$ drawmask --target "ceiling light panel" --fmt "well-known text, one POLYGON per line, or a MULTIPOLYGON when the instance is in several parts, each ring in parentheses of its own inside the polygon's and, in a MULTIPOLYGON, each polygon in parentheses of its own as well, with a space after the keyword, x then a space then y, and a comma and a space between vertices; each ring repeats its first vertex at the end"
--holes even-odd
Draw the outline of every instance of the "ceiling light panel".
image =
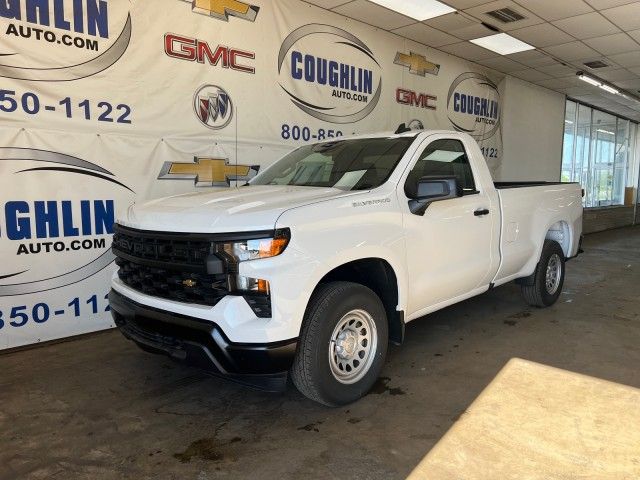
POLYGON ((447 14, 457 11, 455 9, 436 0, 370 0, 372 2, 412 18, 421 21, 447 14))
POLYGON ((497 34, 470 40, 473 43, 486 49, 493 51, 502 55, 506 55, 536 49, 532 46, 505 33, 497 34))

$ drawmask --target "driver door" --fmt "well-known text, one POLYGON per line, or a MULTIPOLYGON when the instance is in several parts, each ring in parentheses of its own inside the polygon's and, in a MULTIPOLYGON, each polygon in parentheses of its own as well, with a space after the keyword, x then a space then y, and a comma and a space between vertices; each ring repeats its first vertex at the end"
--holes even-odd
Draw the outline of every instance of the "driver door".
POLYGON ((408 206, 404 215, 406 238, 406 252, 409 277, 408 316, 415 318, 436 309, 441 304, 489 286, 492 276, 492 269, 497 255, 492 251, 494 223, 499 221, 498 204, 490 192, 486 192, 478 183, 478 176, 471 165, 462 137, 432 135, 425 140, 401 186, 399 197, 410 201, 406 193, 416 189, 408 186, 425 176, 455 176, 463 190, 463 196, 434 202, 429 205, 423 215, 411 213, 408 206))

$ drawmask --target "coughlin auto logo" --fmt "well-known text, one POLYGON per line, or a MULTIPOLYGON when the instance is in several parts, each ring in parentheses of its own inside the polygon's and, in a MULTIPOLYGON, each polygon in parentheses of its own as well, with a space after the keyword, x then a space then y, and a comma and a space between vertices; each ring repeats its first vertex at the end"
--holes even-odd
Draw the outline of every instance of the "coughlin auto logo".
POLYGON ((35 149, 0 147, 0 165, 6 180, 3 185, 0 219, 0 250, 3 260, 0 270, 0 297, 32 293, 50 290, 82 281, 100 271, 113 262, 114 258, 109 249, 117 201, 129 202, 134 194, 133 190, 117 179, 113 173, 91 162, 62 153, 35 149), (34 193, 25 198, 25 190, 34 193), (26 184, 35 186, 27 190, 26 184), (25 183, 27 174, 31 178, 25 183))
POLYGON ((228 93, 222 88, 216 85, 204 85, 195 92, 193 100, 194 111, 199 121, 205 126, 211 129, 217 130, 226 127, 230 122, 233 116, 234 110, 233 103, 228 93))
POLYGON ((194 157, 194 162, 189 163, 181 162, 165 162, 157 179, 166 180, 189 180, 194 182, 195 186, 200 187, 229 187, 232 181, 239 182, 246 182, 255 176, 258 172, 260 167, 256 165, 238 165, 230 164, 228 159, 222 158, 194 157))
POLYGON ((456 78, 449 89, 447 100, 448 117, 452 125, 456 130, 468 133, 480 141, 493 137, 500 129, 500 97, 497 85, 484 75, 473 72, 466 72, 456 78))
POLYGON ((180 0, 191 4, 193 12, 213 17, 225 21, 229 21, 229 17, 232 16, 253 22, 255 21, 260 9, 259 7, 243 2, 235 0, 180 0))
POLYGON ((349 32, 333 26, 318 24, 309 24, 298 28, 289 34, 282 43, 278 57, 278 71, 281 81, 280 86, 297 108, 318 119, 339 124, 352 123, 363 119, 373 111, 380 98, 382 87, 381 68, 372 51, 366 44, 349 32))
POLYGON ((397 52, 394 60, 394 64, 406 67, 408 68, 410 73, 424 77, 428 73, 432 75, 438 75, 441 66, 427 60, 425 56, 412 52, 408 55, 401 52, 397 52))
POLYGON ((5 19, 9 20, 8 24, 0 23, 0 31, 4 30, 3 41, 0 47, 0 76, 21 80, 46 81, 68 81, 89 77, 110 67, 120 59, 130 44, 132 27, 130 14, 117 19, 114 24, 109 23, 114 17, 109 15, 109 3, 105 0, 57 0, 52 2, 31 0, 1 0, 0 5, 0 20, 5 19), (118 28, 115 40, 112 39, 114 26, 118 28), (57 65, 51 63, 50 58, 60 59, 57 65))

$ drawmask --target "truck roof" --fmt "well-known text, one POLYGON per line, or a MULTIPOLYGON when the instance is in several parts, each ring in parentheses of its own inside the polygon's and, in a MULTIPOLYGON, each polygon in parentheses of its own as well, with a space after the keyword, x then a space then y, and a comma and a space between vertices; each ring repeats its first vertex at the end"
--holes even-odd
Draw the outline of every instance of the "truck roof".
POLYGON ((453 130, 452 130, 413 130, 397 134, 391 131, 382 132, 366 133, 355 135, 346 135, 340 138, 347 139, 381 138, 397 138, 416 137, 421 134, 426 134, 430 135, 435 134, 445 134, 458 135, 461 133, 453 130))

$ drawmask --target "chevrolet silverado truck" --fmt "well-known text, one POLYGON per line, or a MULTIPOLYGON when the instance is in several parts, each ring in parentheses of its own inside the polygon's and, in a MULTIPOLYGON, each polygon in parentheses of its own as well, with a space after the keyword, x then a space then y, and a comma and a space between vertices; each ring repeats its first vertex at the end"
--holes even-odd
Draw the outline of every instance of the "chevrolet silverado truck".
POLYGON ((565 261, 579 253, 582 234, 582 192, 578 183, 494 183, 479 147, 470 135, 448 131, 408 132, 341 138, 300 147, 265 169, 243 187, 178 195, 130 206, 116 222, 113 245, 118 271, 113 275, 110 303, 115 322, 123 334, 145 350, 166 355, 233 380, 271 391, 284 390, 288 377, 305 396, 333 407, 355 401, 370 390, 382 369, 389 342, 402 343, 406 323, 514 280, 521 285, 525 301, 538 308, 552 305, 560 296, 565 276, 565 261))

